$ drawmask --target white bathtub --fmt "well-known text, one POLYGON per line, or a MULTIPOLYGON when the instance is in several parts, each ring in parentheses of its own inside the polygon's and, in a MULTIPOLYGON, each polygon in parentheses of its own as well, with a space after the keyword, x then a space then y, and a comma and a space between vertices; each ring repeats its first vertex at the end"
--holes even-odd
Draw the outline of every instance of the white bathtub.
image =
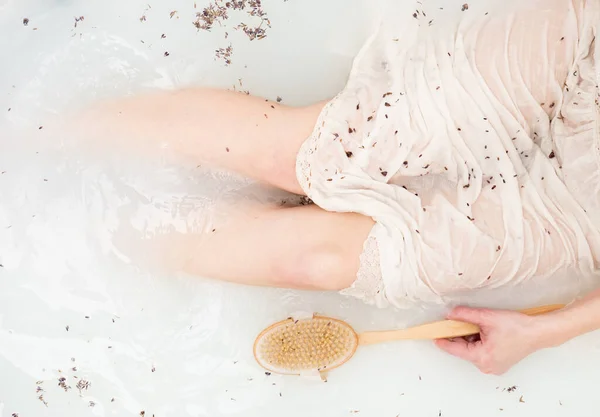
POLYGON ((596 417, 600 408, 600 333, 589 334, 556 349, 534 354, 503 377, 484 376, 470 365, 443 354, 427 342, 402 342, 362 348, 354 359, 331 375, 326 383, 265 374, 252 358, 252 342, 262 328, 298 310, 316 311, 345 319, 359 330, 393 328, 440 317, 440 311, 381 311, 337 295, 245 287, 169 273, 154 265, 161 249, 148 244, 153 238, 171 231, 196 232, 212 227, 241 203, 279 204, 287 196, 233 176, 175 164, 169 158, 86 152, 46 136, 43 125, 64 109, 100 97, 129 94, 141 90, 199 84, 235 88, 273 99, 280 95, 286 104, 303 104, 331 96, 343 86, 353 55, 368 33, 369 12, 377 3, 357 0, 263 0, 272 25, 266 39, 251 42, 234 28, 237 17, 209 33, 196 30, 192 23, 205 0, 167 0, 0 0, 0 265, 0 416, 41 417, 125 416, 364 417, 541 416, 596 417), (232 43, 232 65, 214 59, 214 50, 232 43))

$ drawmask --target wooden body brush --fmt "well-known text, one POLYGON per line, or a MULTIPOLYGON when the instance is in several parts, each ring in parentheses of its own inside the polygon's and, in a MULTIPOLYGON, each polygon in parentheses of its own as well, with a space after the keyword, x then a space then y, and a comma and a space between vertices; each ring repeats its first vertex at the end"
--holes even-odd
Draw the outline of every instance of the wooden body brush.
MULTIPOLYGON (((359 334, 348 324, 341 320, 322 316, 314 315, 309 318, 297 320, 290 318, 272 325, 259 334, 254 343, 254 355, 258 363, 269 372, 287 375, 301 375, 327 372, 344 364, 353 356, 359 345, 367 345, 391 341, 404 340, 443 339, 477 334, 481 331, 477 325, 453 320, 444 320, 400 330, 366 332, 359 334)), ((565 305, 549 305, 520 311, 521 313, 533 316, 562 309, 565 305)))

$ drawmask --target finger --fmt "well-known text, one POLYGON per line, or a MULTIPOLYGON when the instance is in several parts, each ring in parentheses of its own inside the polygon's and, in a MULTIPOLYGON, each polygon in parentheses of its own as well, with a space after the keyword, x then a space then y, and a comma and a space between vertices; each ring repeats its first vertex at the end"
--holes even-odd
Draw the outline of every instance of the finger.
POLYGON ((464 338, 467 342, 472 344, 477 342, 481 341, 481 336, 480 334, 477 334, 473 335, 469 335, 464 337, 464 338))
POLYGON ((440 349, 453 356, 472 362, 476 359, 477 355, 477 351, 464 339, 455 339, 454 341, 450 341, 446 339, 440 339, 435 341, 435 343, 440 349))
POLYGON ((455 308, 449 313, 447 317, 448 319, 462 321, 474 324, 481 326, 480 327, 489 323, 489 310, 460 306, 455 308))

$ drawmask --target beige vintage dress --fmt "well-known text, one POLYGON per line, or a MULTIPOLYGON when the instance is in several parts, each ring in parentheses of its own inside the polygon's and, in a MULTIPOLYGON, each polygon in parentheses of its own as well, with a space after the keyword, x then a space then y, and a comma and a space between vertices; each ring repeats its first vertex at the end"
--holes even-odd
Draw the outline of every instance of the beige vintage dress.
POLYGON ((600 0, 539 0, 448 1, 430 8, 425 0, 401 11, 386 13, 381 25, 356 57, 346 88, 325 107, 311 137, 304 144, 297 159, 297 176, 305 192, 318 205, 329 211, 361 213, 377 221, 366 243, 356 283, 342 292, 382 307, 390 304, 401 307, 424 302, 440 303, 451 301, 461 294, 480 290, 506 287, 567 273, 572 281, 598 275, 600 256, 600 122, 599 114, 600 46, 596 36, 600 23, 600 0))

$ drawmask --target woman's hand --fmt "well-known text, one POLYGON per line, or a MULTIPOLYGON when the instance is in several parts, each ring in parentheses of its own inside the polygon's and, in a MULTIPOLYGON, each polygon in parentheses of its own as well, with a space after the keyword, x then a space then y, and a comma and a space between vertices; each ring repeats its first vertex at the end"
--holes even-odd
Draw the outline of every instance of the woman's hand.
POLYGON ((473 363, 481 371, 486 374, 501 375, 530 354, 544 347, 542 342, 545 328, 543 320, 512 311, 481 309, 462 307, 457 307, 448 315, 448 319, 472 323, 478 325, 482 331, 479 335, 449 340, 445 339, 437 340, 435 345, 450 354, 473 363))
POLYGON ((467 322, 478 325, 482 332, 477 336, 448 340, 437 340, 436 344, 443 350, 453 355, 471 362, 484 373, 499 375, 504 373, 527 356, 538 350, 558 346, 575 337, 600 329, 600 289, 596 289, 582 299, 575 301, 562 310, 537 316, 530 316, 511 311, 457 307, 448 315, 448 319, 467 322))

